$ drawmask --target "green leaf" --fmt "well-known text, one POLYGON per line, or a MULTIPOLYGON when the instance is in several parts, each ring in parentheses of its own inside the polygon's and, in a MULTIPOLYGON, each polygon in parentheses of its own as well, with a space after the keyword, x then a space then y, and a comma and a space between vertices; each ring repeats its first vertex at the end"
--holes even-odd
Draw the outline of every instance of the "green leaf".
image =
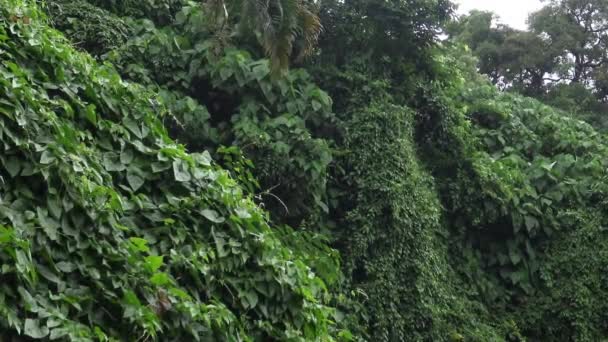
POLYGON ((46 267, 42 265, 37 265, 37 270, 40 275, 46 279, 52 282, 57 284, 61 284, 62 282, 58 276, 56 275, 46 267))
POLYGON ((55 265, 61 272, 68 273, 72 272, 76 267, 73 263, 69 262, 61 261, 63 262, 59 262, 55 265))
POLYGON ((52 340, 56 340, 61 338, 64 337, 69 334, 69 329, 64 327, 59 327, 52 330, 49 337, 51 341, 52 340))
POLYGON ((263 79, 270 73, 270 70, 267 64, 268 63, 260 63, 252 68, 252 71, 254 76, 257 81, 261 81, 263 79))
POLYGON ((51 151, 47 150, 45 150, 42 154, 40 159, 40 163, 46 165, 50 164, 56 160, 55 156, 53 155, 51 151))
POLYGON ((90 104, 86 106, 85 112, 85 116, 88 121, 95 125, 97 124, 97 118, 96 109, 95 105, 91 104, 90 104))
POLYGON ((11 229, 0 225, 0 244, 6 243, 14 241, 15 236, 14 235, 14 231, 11 229))
POLYGON ((133 291, 129 290, 126 290, 124 294, 123 300, 126 304, 138 307, 142 306, 141 305, 141 303, 137 296, 133 291))
POLYGON ((530 232, 535 228, 539 226, 539 222, 538 221, 535 217, 531 216, 525 216, 524 221, 525 219, 525 225, 528 231, 529 232, 530 232))
POLYGON ((98 341, 108 341, 109 339, 107 335, 97 326, 95 326, 94 331, 95 336, 96 336, 98 341))
POLYGON ((154 285, 158 286, 162 286, 166 285, 170 283, 170 279, 168 275, 166 273, 158 272, 157 271, 150 279, 150 280, 154 285))
POLYGON ((509 252, 509 256, 511 261, 513 265, 517 265, 521 262, 522 258, 522 256, 520 252, 518 250, 514 249, 510 249, 509 252))
POLYGON ((162 172, 171 168, 171 164, 162 162, 155 162, 151 164, 151 166, 153 173, 158 173, 162 172))
POLYGON ((140 139, 144 137, 140 127, 138 123, 130 118, 126 118, 122 120, 125 127, 126 127, 132 132, 140 139))
POLYGON ((145 258, 145 263, 147 268, 152 272, 156 272, 163 264, 163 256, 149 256, 145 258))
POLYGON ((244 219, 248 219, 252 217, 248 210, 245 208, 239 207, 235 209, 235 212, 239 218, 244 219))
POLYGON ((18 175, 18 174, 21 169, 21 164, 19 159, 11 155, 5 163, 5 168, 11 177, 13 178, 18 175))
POLYGON ((136 174, 131 172, 127 172, 127 180, 129 184, 133 191, 138 191, 141 187, 145 182, 143 178, 136 174))
POLYGON ((177 288, 174 287, 169 289, 169 293, 174 296, 182 300, 190 300, 190 297, 187 292, 184 291, 178 288, 177 288))
POLYGON ((129 239, 132 244, 136 249, 137 251, 142 252, 149 252, 148 241, 142 238, 134 237, 129 238, 129 239))
POLYGON ((28 336, 36 339, 40 339, 46 337, 49 333, 49 329, 45 326, 41 326, 39 320, 30 319, 26 319, 25 321, 24 328, 24 333, 28 336))
POLYGON ((63 212, 63 207, 59 197, 49 196, 47 199, 47 207, 49 211, 50 214, 56 219, 60 219, 63 212))
POLYGON ((250 308, 254 308, 257 304, 259 299, 257 294, 254 290, 250 290, 245 293, 246 298, 250 308))
POLYGON ((127 148, 121 152, 120 157, 120 162, 125 165, 128 165, 133 161, 134 157, 132 149, 128 148, 127 148))
POLYGON ((220 76, 222 81, 225 81, 233 75, 233 72, 231 68, 225 67, 220 69, 220 76))
POLYGON ((115 153, 111 152, 108 152, 103 154, 103 164, 105 169, 110 172, 118 172, 123 171, 127 168, 126 167, 123 163, 121 163, 119 155, 115 153))
POLYGON ((46 326, 50 329, 57 327, 62 325, 63 322, 59 319, 55 318, 49 318, 47 321, 47 322, 46 326))
POLYGON ((210 209, 203 209, 205 210, 201 210, 201 214, 210 221, 217 223, 221 223, 225 221, 225 219, 219 215, 217 211, 210 209))
POLYGON ((191 180, 191 175, 189 171, 188 172, 188 167, 184 162, 180 160, 177 160, 173 162, 173 168, 175 180, 179 182, 187 182, 191 180))
POLYGON ((212 158, 208 151, 205 151, 201 153, 192 153, 191 155, 198 163, 199 164, 205 166, 211 166, 212 160, 212 158))
POLYGON ((40 225, 51 240, 56 241, 58 236, 57 235, 57 229, 61 226, 58 222, 48 216, 45 210, 39 207, 37 209, 37 215, 38 221, 40 225))

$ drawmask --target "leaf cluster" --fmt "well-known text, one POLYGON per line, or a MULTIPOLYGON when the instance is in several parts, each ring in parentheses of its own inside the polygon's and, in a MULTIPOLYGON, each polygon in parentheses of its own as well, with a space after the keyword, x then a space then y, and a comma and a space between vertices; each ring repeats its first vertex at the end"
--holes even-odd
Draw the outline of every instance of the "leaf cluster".
POLYGON ((0 304, 0 328, 10 334, 21 334, 36 339, 100 340, 109 341, 140 339, 179 340, 301 340, 330 339, 334 311, 326 305, 328 292, 325 284, 301 258, 282 245, 280 233, 269 228, 267 217, 229 174, 214 163, 208 152, 190 153, 170 139, 161 119, 167 112, 161 96, 141 86, 124 81, 110 65, 98 65, 92 58, 71 48, 62 36, 46 24, 44 16, 31 1, 2 0, 0 8, 0 71, 1 155, 0 248, 1 271, 0 304))

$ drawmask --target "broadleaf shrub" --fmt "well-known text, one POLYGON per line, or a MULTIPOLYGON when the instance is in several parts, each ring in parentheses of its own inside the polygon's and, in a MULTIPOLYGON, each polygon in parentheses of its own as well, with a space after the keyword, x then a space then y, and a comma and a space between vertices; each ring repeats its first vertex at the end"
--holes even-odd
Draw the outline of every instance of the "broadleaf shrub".
POLYGON ((108 60, 117 65, 122 74, 131 79, 145 84, 158 85, 190 96, 206 107, 209 114, 208 120, 204 120, 201 115, 188 115, 192 120, 179 116, 184 127, 176 137, 194 151, 202 146, 198 126, 204 125, 217 132, 217 139, 203 147, 221 145, 237 145, 256 166, 252 172, 259 178, 262 197, 267 208, 274 213, 273 217, 278 221, 296 226, 327 211, 325 189, 327 169, 331 158, 330 143, 325 139, 334 119, 331 111, 332 99, 314 84, 306 71, 296 69, 278 78, 273 78, 267 60, 254 58, 251 53, 230 45, 219 46, 207 23, 208 18, 202 7, 189 4, 181 9, 172 25, 159 27, 148 21, 140 21, 134 34, 126 44, 109 54, 108 60), (297 184, 309 184, 303 188, 297 184))
POLYGON ((89 56, 75 51, 58 32, 50 28, 34 1, 4 0, 0 2, 0 99, 1 155, 0 248, 1 277, 0 298, 0 329, 4 334, 28 336, 33 339, 102 340, 135 340, 139 338, 163 340, 332 340, 334 310, 327 306, 328 290, 302 258, 282 245, 280 233, 269 228, 267 216, 229 175, 214 163, 208 152, 190 153, 170 139, 161 120, 168 112, 160 96, 137 84, 125 82, 111 66, 98 64, 89 56))

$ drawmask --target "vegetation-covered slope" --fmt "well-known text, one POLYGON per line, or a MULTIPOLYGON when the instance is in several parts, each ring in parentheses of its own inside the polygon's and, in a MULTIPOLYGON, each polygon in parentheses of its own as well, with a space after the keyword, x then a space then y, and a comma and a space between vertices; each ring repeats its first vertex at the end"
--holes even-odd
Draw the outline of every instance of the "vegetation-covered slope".
MULTIPOLYGON (((605 262, 602 246, 608 237, 604 232, 606 187, 606 138, 591 127, 535 100, 498 91, 486 81, 471 73, 460 73, 461 81, 440 93, 455 112, 429 131, 443 132, 440 139, 426 145, 427 158, 438 183, 452 234, 452 264, 464 278, 465 287, 495 315, 499 315, 508 322, 512 319, 522 334, 531 340, 600 340, 606 336, 605 314, 598 304, 606 294, 608 284, 599 265, 605 262), (597 250, 593 257, 585 261, 581 257, 590 250, 597 250), (560 319, 547 319, 556 316, 560 319)), ((448 63, 455 63, 454 57, 446 59, 448 63)))
POLYGON ((2 190, 0 238, 2 270, 2 289, 0 293, 1 330, 37 338, 80 340, 129 340, 142 339, 185 340, 313 339, 330 334, 332 311, 324 305, 325 285, 300 258, 282 245, 276 232, 269 228, 266 217, 228 174, 213 163, 208 153, 188 153, 168 137, 161 120, 166 111, 156 95, 137 85, 124 82, 111 66, 100 66, 88 56, 72 49, 59 33, 49 28, 37 7, 29 1, 2 1, 0 8, 0 104, 2 135, 2 190))
POLYGON ((436 33, 445 26, 453 7, 449 1, 409 0, 388 3, 369 0, 304 2, 281 0, 267 2, 159 0, 139 1, 89 0, 54 0, 40 6, 28 0, 0 0, 0 96, 2 160, 0 329, 9 337, 79 340, 327 341, 331 340, 414 341, 600 341, 608 337, 606 302, 608 296, 606 214, 607 138, 587 124, 532 99, 499 91, 475 70, 476 59, 453 41, 436 42, 436 33), (316 18, 317 13, 326 31, 316 41, 316 18))

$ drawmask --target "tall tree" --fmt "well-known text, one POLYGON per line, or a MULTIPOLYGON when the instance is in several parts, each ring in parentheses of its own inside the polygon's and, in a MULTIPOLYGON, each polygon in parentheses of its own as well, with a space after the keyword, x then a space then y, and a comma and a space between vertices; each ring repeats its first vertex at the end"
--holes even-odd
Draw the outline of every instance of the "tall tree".
POLYGON ((447 31, 452 40, 468 45, 479 60, 478 67, 480 72, 489 76, 493 83, 504 89, 513 88, 527 95, 533 96, 542 95, 547 75, 551 73, 555 65, 555 55, 548 47, 548 43, 539 36, 531 32, 517 30, 505 25, 497 23, 497 17, 492 12, 473 11, 468 15, 464 16, 449 25, 447 31))
POLYGON ((402 103, 414 97, 417 87, 416 79, 421 76, 432 78, 434 73, 432 51, 444 26, 451 18, 454 6, 450 0, 319 0, 319 15, 325 29, 319 40, 319 52, 312 61, 317 71, 312 72, 316 79, 325 89, 329 89, 334 101, 336 112, 340 113, 346 99, 350 100, 359 99, 367 103, 359 96, 349 96, 365 88, 370 100, 378 96, 378 91, 369 90, 380 84, 370 85, 370 80, 381 80, 385 86, 398 90, 394 92, 397 101, 402 103), (336 80, 339 74, 340 82, 336 80))
POLYGON ((505 41, 508 33, 511 29, 502 25, 494 26, 496 16, 491 12, 473 10, 469 15, 461 17, 459 21, 453 22, 447 27, 447 32, 452 38, 469 46, 473 52, 479 59, 479 71, 484 74, 488 75, 495 84, 499 83, 504 76, 501 71, 502 58, 501 48, 505 41))
POLYGON ((363 0, 320 0, 320 14, 323 24, 327 28, 320 41, 320 46, 324 55, 329 58, 334 58, 333 62, 340 66, 355 60, 372 60, 376 63, 369 63, 370 67, 381 65, 382 59, 405 60, 413 60, 436 39, 444 23, 450 18, 454 5, 448 0, 395 0, 385 1, 363 0))
POLYGON ((559 57, 560 68, 555 70, 559 80, 565 80, 575 83, 581 83, 591 86, 595 70, 604 66, 608 63, 608 1, 602 0, 551 0, 546 6, 539 11, 531 15, 529 21, 532 31, 550 43, 550 49, 556 53, 559 57))

